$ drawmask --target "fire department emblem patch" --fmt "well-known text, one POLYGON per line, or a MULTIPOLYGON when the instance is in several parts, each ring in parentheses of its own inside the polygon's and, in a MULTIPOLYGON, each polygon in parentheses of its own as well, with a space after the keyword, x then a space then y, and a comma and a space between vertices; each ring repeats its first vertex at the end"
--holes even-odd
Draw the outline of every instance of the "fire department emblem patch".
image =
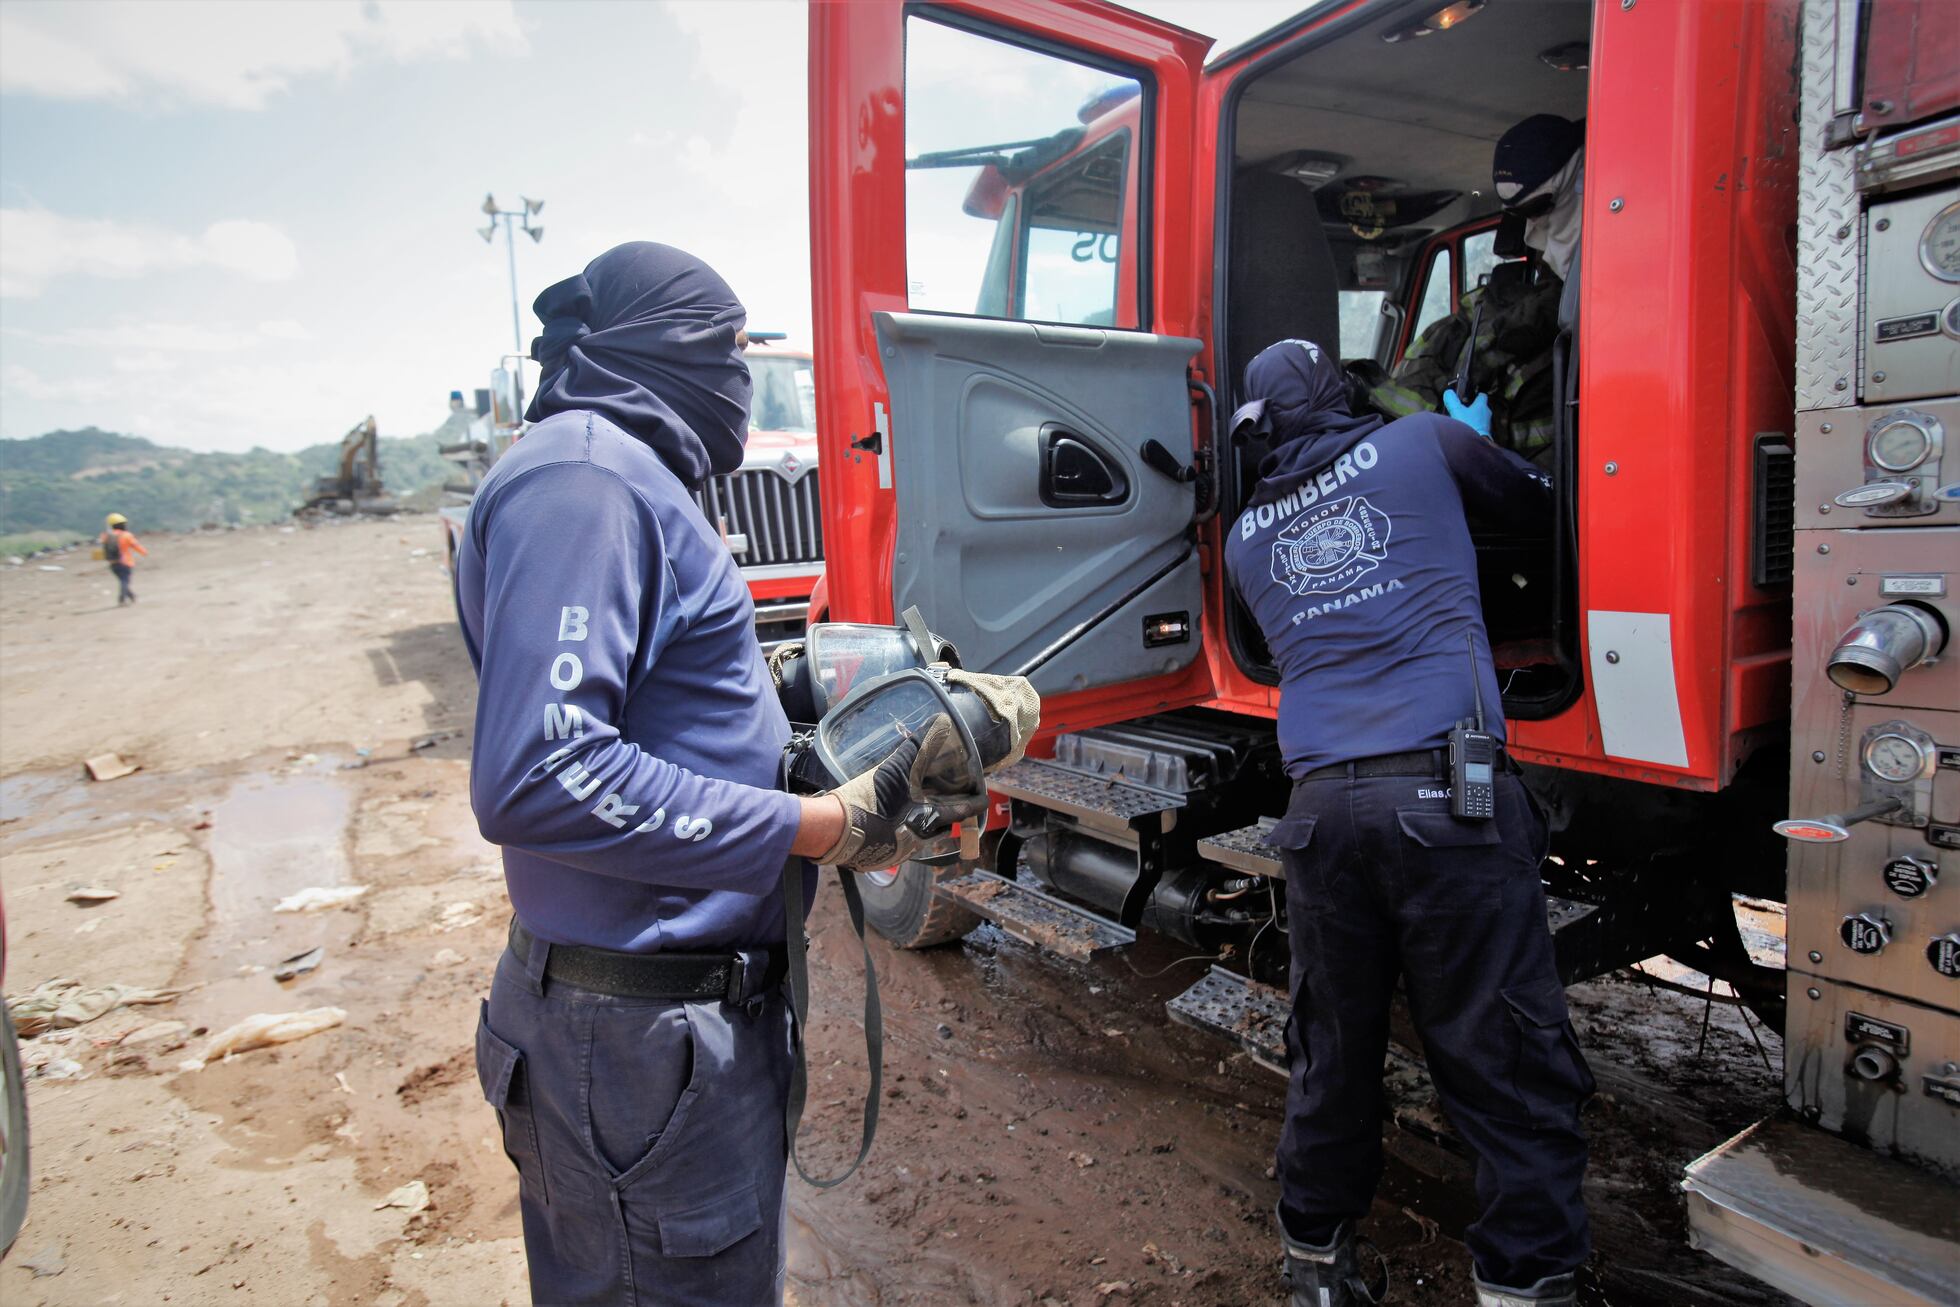
POLYGON ((1358 495, 1321 505, 1297 517, 1277 534, 1272 547, 1272 577, 1296 596, 1342 593, 1386 560, 1391 520, 1358 495))

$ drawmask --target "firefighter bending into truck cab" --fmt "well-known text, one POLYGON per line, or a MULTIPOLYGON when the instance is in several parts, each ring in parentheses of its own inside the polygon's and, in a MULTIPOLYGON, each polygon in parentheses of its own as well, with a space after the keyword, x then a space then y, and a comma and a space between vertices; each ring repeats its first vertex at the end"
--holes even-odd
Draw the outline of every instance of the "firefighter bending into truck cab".
POLYGON ((917 839, 897 819, 911 801, 907 771, 927 765, 933 739, 903 741, 879 766, 814 799, 783 793, 777 776, 790 730, 754 634, 751 598, 734 560, 692 495, 706 478, 740 466, 752 386, 738 343, 746 313, 724 281, 696 258, 661 244, 628 243, 539 296, 541 383, 526 418, 536 424, 490 471, 474 499, 457 564, 458 613, 481 682, 471 772, 471 799, 484 838, 501 845, 515 919, 476 1033, 476 1066, 517 1172, 532 1296, 540 1303, 696 1303, 748 1307, 782 1300, 787 1097, 796 1035, 784 990, 785 874, 803 875, 806 904, 816 885, 805 857, 848 869, 886 867, 911 855, 917 839))
POLYGON ((1551 502, 1545 475, 1454 419, 1425 413, 1390 421, 1349 415, 1342 369, 1315 343, 1287 340, 1263 350, 1246 369, 1249 402, 1233 422, 1265 425, 1272 450, 1225 550, 1228 575, 1268 642, 1282 676, 1277 734, 1292 787, 1287 813, 1267 837, 1283 858, 1291 955, 1290 1083, 1277 1167, 1283 1190, 1278 1212, 1295 1307, 1343 1307, 1377 1300, 1382 1284, 1358 1258, 1354 1223, 1368 1211, 1381 1171, 1381 1081, 1392 992, 1401 978, 1434 1081, 1453 1126, 1474 1152, 1482 1217, 1466 1231, 1482 1305, 1569 1304, 1590 1242, 1580 1186, 1587 1152, 1578 1116, 1594 1085, 1576 1042, 1554 960, 1540 872, 1547 826, 1501 746, 1490 769, 1494 803, 1488 820, 1453 816, 1446 748, 1453 726, 1474 716, 1479 693, 1487 731, 1503 740, 1500 695, 1481 614, 1475 554, 1465 513, 1516 531, 1550 523, 1551 502))
POLYGON ((118 606, 135 603, 137 598, 130 585, 135 555, 148 556, 148 551, 128 529, 126 516, 113 512, 106 515, 105 530, 99 537, 99 545, 104 559, 119 585, 118 606))
POLYGON ((1583 125, 1544 113, 1521 121, 1502 135, 1493 152, 1493 186, 1506 215, 1523 224, 1522 243, 1542 257, 1542 267, 1511 264, 1517 271, 1463 292, 1457 311, 1425 328, 1390 375, 1369 393, 1370 404, 1393 418, 1423 412, 1446 412, 1541 466, 1549 466, 1554 432, 1552 345, 1557 333, 1561 297, 1578 252, 1583 190, 1583 125), (1467 350, 1470 356, 1469 382, 1478 394, 1466 404, 1451 389, 1467 350))

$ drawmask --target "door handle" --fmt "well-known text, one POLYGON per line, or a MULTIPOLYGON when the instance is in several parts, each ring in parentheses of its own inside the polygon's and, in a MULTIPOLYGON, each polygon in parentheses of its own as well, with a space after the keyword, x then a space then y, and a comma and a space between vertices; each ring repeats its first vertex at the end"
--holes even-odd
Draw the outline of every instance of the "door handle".
POLYGON ((1113 506, 1127 501, 1131 489, 1121 466, 1093 441, 1055 422, 1042 425, 1039 438, 1039 496, 1045 505, 1056 508, 1113 506))

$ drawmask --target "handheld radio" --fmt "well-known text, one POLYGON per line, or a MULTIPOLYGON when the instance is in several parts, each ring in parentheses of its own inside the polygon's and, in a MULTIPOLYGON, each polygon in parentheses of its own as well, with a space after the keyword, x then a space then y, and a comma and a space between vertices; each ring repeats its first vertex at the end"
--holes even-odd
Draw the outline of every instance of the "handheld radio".
POLYGON ((1473 820, 1488 820, 1494 817, 1495 772, 1499 743, 1495 736, 1486 731, 1481 693, 1481 684, 1475 657, 1474 638, 1466 631, 1475 706, 1475 718, 1462 720, 1448 735, 1448 754, 1451 788, 1451 811, 1453 816, 1473 820))

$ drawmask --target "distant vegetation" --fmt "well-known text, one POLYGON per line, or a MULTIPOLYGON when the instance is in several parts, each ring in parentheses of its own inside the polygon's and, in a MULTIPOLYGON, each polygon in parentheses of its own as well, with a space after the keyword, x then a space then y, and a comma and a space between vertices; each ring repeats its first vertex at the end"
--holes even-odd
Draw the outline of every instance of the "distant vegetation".
MULTIPOLYGON (((316 478, 338 470, 339 442, 312 446, 289 455, 257 448, 245 454, 200 453, 92 428, 51 432, 31 439, 0 441, 0 533, 13 552, 70 539, 98 534, 107 511, 125 513, 136 532, 273 521, 285 518, 306 498, 316 478)), ((440 485, 454 468, 439 456, 434 435, 380 439, 382 481, 393 495, 404 498, 440 485)))

